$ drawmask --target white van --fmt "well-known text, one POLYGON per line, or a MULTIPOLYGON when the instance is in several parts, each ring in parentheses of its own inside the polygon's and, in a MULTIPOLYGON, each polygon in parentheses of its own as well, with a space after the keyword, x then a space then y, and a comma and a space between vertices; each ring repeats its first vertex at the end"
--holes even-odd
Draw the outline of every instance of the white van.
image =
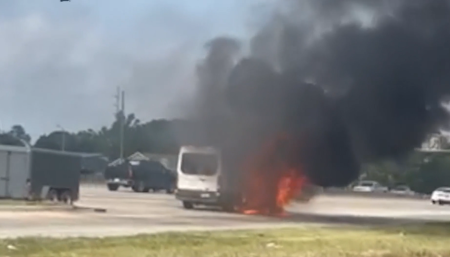
POLYGON ((179 153, 177 169, 177 179, 175 197, 183 203, 183 207, 187 209, 192 209, 196 204, 209 205, 220 205, 220 197, 221 199, 219 181, 222 169, 220 154, 218 149, 211 147, 182 146, 179 153))

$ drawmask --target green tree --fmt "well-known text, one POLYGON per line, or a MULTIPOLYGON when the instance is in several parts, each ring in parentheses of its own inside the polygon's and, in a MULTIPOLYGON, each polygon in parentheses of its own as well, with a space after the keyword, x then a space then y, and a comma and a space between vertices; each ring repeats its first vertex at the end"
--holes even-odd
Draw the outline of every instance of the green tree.
POLYGON ((132 113, 127 115, 120 112, 115 115, 115 119, 110 126, 106 126, 97 131, 92 129, 89 129, 73 133, 57 131, 52 132, 47 135, 42 135, 35 143, 35 147, 57 150, 61 150, 63 140, 65 143, 65 150, 70 151, 90 153, 101 153, 107 156, 111 159, 115 159, 119 157, 120 149, 120 133, 122 121, 123 125, 124 140, 123 144, 124 148, 124 156, 128 156, 137 151, 166 154, 169 153, 177 153, 180 145, 188 142, 192 139, 191 135, 192 127, 190 123, 183 120, 169 120, 161 119, 143 123, 132 113))
POLYGON ((450 179, 450 156, 447 154, 417 154, 416 159, 408 173, 408 180, 410 184, 411 188, 417 191, 425 193, 430 193, 438 187, 444 186, 448 186, 450 179))
POLYGON ((387 160, 378 162, 373 164, 365 165, 362 174, 362 179, 376 180, 390 187, 400 184, 404 184, 410 186, 412 190, 422 193, 429 193, 438 187, 444 186, 448 186, 450 179, 450 156, 446 153, 431 153, 413 152, 402 160, 387 160))
POLYGON ((31 137, 30 135, 26 133, 25 129, 20 125, 13 125, 8 133, 9 134, 14 137, 17 138, 21 139, 27 142, 29 142, 31 141, 31 137))
POLYGON ((0 144, 7 145, 19 146, 23 146, 23 143, 19 140, 23 140, 30 143, 31 139, 30 135, 26 133, 25 129, 20 125, 15 125, 11 127, 11 128, 8 132, 0 134, 0 144))
POLYGON ((56 131, 52 132, 48 135, 43 135, 35 142, 34 146, 38 148, 42 148, 54 150, 58 150, 73 151, 75 147, 76 143, 76 135, 73 135, 65 131, 56 131))

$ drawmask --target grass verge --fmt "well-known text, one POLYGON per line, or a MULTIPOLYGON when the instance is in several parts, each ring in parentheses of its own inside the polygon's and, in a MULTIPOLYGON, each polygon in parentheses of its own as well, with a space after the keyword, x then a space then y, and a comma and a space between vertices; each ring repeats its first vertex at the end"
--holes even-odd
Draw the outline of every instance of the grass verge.
POLYGON ((386 257, 437 256, 450 256, 450 224, 427 224, 429 225, 382 228, 351 228, 347 227, 331 228, 308 227, 297 229, 279 229, 252 231, 234 231, 220 232, 172 233, 98 239, 86 239, 82 238, 72 239, 28 238, 12 240, 0 240, 0 256, 41 257, 98 257, 102 256, 115 257, 176 257, 228 256, 239 257, 288 257, 292 256, 325 257, 345 256, 366 257, 382 256, 386 257))

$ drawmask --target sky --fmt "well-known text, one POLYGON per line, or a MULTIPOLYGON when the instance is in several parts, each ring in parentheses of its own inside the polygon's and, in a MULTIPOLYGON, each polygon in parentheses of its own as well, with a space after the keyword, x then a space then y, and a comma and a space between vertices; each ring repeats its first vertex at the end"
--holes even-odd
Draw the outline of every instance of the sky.
POLYGON ((35 141, 42 134, 58 130, 58 126, 72 132, 89 128, 97 129, 110 125, 114 118, 115 106, 114 96, 119 85, 126 92, 125 112, 136 114, 142 121, 161 118, 179 117, 183 99, 192 92, 195 80, 193 73, 196 63, 203 53, 202 48, 207 40, 220 35, 247 37, 252 29, 252 24, 248 17, 255 3, 263 0, 229 0, 225 1, 209 0, 184 1, 176 0, 72 0, 66 3, 55 0, 9 0, 0 2, 0 130, 7 130, 14 124, 21 124, 35 141))

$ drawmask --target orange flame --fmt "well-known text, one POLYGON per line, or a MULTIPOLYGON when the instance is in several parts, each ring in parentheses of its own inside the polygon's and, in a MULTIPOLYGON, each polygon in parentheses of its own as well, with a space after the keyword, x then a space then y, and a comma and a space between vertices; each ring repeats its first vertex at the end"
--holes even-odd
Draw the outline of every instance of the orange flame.
POLYGON ((247 214, 284 215, 284 207, 290 203, 301 191, 307 179, 302 175, 301 169, 297 167, 290 167, 281 159, 276 157, 277 144, 283 140, 287 140, 287 137, 278 137, 262 148, 262 151, 249 160, 243 171, 246 171, 245 187, 243 199, 242 213, 247 214))
POLYGON ((298 171, 294 170, 290 170, 285 176, 281 177, 278 184, 277 202, 277 206, 283 207, 290 203, 291 200, 299 193, 303 186, 305 182, 305 181, 304 177, 298 176, 298 171))

